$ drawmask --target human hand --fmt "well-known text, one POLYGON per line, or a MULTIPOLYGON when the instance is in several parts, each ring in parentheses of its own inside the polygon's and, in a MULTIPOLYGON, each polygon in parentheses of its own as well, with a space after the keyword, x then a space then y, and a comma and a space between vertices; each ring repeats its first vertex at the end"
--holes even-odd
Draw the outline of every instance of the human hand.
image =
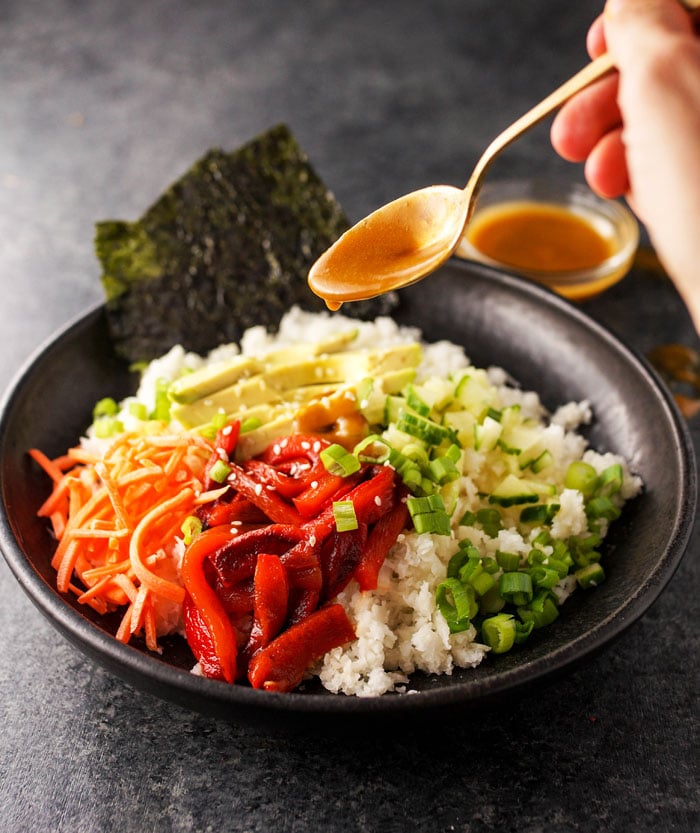
POLYGON ((604 197, 626 196, 632 208, 646 225, 656 250, 687 304, 699 331, 700 327, 700 105, 700 45, 690 16, 676 0, 608 0, 604 13, 591 27, 588 37, 588 49, 593 58, 608 48, 619 71, 579 94, 562 109, 553 122, 551 135, 554 148, 566 159, 585 163, 585 176, 592 189, 604 197))

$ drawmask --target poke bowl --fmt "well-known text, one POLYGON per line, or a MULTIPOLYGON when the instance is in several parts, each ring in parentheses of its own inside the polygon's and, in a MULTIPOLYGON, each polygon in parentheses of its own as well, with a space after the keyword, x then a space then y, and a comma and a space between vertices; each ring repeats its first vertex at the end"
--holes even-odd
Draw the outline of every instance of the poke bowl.
POLYGON ((522 649, 488 657, 475 668, 456 668, 449 674, 414 673, 410 678, 410 692, 358 697, 331 693, 313 679, 291 692, 264 691, 192 674, 193 657, 185 641, 178 635, 161 640, 162 654, 149 651, 138 641, 125 645, 114 638, 119 619, 98 614, 67 593, 58 593, 51 558, 55 543, 35 512, 47 496, 46 476, 34 466, 26 451, 37 446, 56 456, 72 445, 91 419, 91 407, 104 396, 128 396, 136 383, 128 365, 114 353, 103 306, 94 308, 67 327, 36 353, 17 376, 4 398, 0 426, 0 543, 7 562, 25 592, 60 633, 92 659, 139 688, 205 714, 240 722, 345 721, 349 719, 443 713, 445 708, 476 708, 561 673, 609 644, 646 612, 673 576, 687 546, 695 514, 697 496, 694 456, 688 432, 667 389, 646 362, 584 313, 547 290, 484 265, 453 260, 431 278, 402 292, 394 318, 401 324, 419 327, 427 341, 445 339, 463 346, 476 366, 501 368, 524 389, 536 391, 546 408, 553 410, 566 402, 588 400, 595 418, 584 432, 592 447, 624 456, 643 483, 642 492, 628 503, 606 539, 603 554, 607 579, 591 594, 574 593, 553 626, 535 632, 522 649))

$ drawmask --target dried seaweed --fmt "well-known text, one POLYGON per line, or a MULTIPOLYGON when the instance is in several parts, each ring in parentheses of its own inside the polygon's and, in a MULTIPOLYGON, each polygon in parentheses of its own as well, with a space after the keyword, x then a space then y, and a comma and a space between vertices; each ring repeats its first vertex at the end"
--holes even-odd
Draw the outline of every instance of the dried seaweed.
MULTIPOLYGON (((163 194, 137 222, 109 221, 97 223, 95 245, 102 268, 110 333, 118 353, 131 362, 153 359, 177 343, 201 354, 223 342, 238 341, 244 329, 259 323, 273 330, 284 312, 296 304, 307 310, 322 310, 324 305, 309 289, 305 280, 312 262, 348 227, 348 221, 336 200, 315 172, 288 128, 281 124, 232 153, 213 148, 163 194)), ((371 301, 348 305, 346 314, 364 317, 389 313, 397 303, 395 296, 385 296, 371 301)))

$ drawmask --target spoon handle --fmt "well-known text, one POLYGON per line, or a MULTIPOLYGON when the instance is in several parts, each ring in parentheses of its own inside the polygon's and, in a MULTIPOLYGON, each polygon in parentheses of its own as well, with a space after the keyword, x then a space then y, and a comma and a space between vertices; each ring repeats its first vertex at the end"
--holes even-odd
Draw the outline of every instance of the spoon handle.
MULTIPOLYGON (((576 94, 596 81, 602 78, 614 69, 613 61, 609 53, 605 53, 588 64, 505 129, 489 144, 477 163, 464 190, 470 193, 472 204, 480 188, 481 182, 488 168, 495 158, 512 142, 525 132, 536 125, 560 107, 576 94)), ((691 1, 700 3, 700 0, 691 1)))
MULTIPOLYGON (((469 196, 470 205, 469 214, 472 210, 484 176, 491 163, 507 146, 525 132, 536 125, 564 104, 577 93, 608 74, 615 68, 613 61, 609 54, 603 53, 556 89, 498 135, 488 146, 478 161, 467 183, 465 190, 469 196)), ((689 11, 700 9, 700 0, 678 0, 689 11)))

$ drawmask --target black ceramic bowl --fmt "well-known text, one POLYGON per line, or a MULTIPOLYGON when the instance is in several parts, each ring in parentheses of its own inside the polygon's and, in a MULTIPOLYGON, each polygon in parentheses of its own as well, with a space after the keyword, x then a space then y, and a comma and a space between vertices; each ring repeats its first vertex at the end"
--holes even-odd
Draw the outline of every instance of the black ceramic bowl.
POLYGON ((103 308, 96 308, 68 327, 36 354, 19 375, 4 400, 0 425, 0 542, 7 561, 24 590, 61 633, 91 657, 138 687, 202 712, 229 719, 269 722, 321 721, 428 714, 449 707, 480 706, 563 670, 609 643, 647 610, 674 574, 687 544, 696 508, 696 472, 688 433, 667 390, 648 366, 608 332, 565 301, 539 287, 481 266, 453 261, 433 277, 402 292, 398 320, 420 326, 427 340, 447 339, 464 344, 474 364, 502 366, 526 388, 537 391, 550 409, 572 400, 589 399, 596 417, 587 432, 593 448, 623 454, 646 483, 643 494, 628 504, 607 539, 604 554, 607 581, 593 592, 573 594, 555 624, 535 634, 521 650, 488 658, 478 668, 440 677, 415 675, 416 694, 361 698, 333 695, 314 685, 292 694, 274 694, 204 679, 187 673, 193 659, 182 639, 173 639, 159 658, 134 645, 125 646, 111 637, 116 623, 102 620, 70 597, 58 594, 50 563, 53 545, 45 525, 33 514, 49 492, 47 480, 28 459, 26 449, 35 446, 57 455, 73 444, 90 420, 93 403, 105 395, 120 397, 132 392, 136 381, 111 350, 103 308))

